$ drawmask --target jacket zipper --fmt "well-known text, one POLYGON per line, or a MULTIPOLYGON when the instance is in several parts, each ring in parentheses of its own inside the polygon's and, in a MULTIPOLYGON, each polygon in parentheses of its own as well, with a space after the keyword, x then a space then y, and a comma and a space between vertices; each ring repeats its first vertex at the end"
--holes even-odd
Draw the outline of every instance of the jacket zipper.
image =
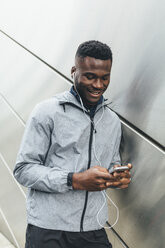
MULTIPOLYGON (((93 138, 94 125, 93 118, 91 118, 91 126, 90 133, 89 146, 88 155, 89 153, 88 161, 88 165, 87 169, 89 169, 90 168, 91 160, 92 142, 93 138)), ((80 232, 83 232, 83 223, 86 210, 88 198, 88 191, 86 191, 85 200, 84 206, 81 218, 80 227, 80 232)))
MULTIPOLYGON (((93 131, 95 130, 95 126, 94 123, 93 118, 90 117, 91 123, 90 133, 89 144, 88 155, 89 153, 88 160, 88 165, 87 169, 89 169, 90 168, 91 158, 92 143, 93 137, 93 131)), ((80 232, 83 232, 83 226, 84 218, 86 210, 88 198, 88 191, 86 191, 85 200, 83 211, 81 216, 80 227, 80 232)), ((83 110, 82 108, 78 106, 73 103, 69 102, 72 105, 82 110, 83 110)), ((95 113, 95 115, 97 111, 98 112, 103 106, 102 106, 96 110, 95 113)), ((103 105, 105 106, 107 105, 103 105)))

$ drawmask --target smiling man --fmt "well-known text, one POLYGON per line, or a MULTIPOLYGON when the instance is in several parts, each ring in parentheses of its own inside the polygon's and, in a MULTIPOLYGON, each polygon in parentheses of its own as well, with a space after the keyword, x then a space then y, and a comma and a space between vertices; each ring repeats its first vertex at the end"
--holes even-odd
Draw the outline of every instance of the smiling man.
POLYGON ((103 226, 107 220, 107 208, 102 192, 110 187, 115 188, 127 188, 130 181, 130 174, 131 164, 128 165, 129 170, 122 172, 108 173, 111 168, 120 166, 120 158, 119 151, 121 132, 121 127, 119 119, 116 114, 109 109, 108 102, 104 99, 103 94, 109 85, 112 62, 112 53, 109 47, 101 42, 92 40, 81 44, 78 48, 75 58, 75 66, 72 67, 71 73, 74 83, 70 91, 64 92, 37 105, 33 111, 27 123, 25 132, 17 159, 14 175, 18 182, 28 188, 27 203, 27 221, 28 223, 26 235, 26 248, 91 248, 91 247, 98 248, 112 247, 108 239, 103 226))

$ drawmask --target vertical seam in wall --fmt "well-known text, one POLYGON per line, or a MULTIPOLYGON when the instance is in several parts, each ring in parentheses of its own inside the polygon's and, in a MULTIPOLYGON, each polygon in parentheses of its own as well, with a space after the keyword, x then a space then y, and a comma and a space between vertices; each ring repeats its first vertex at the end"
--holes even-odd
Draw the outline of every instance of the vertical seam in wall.
POLYGON ((4 96, 3 96, 1 92, 0 95, 5 104, 6 104, 11 111, 21 123, 25 128, 25 122, 24 121, 14 109, 4 96))

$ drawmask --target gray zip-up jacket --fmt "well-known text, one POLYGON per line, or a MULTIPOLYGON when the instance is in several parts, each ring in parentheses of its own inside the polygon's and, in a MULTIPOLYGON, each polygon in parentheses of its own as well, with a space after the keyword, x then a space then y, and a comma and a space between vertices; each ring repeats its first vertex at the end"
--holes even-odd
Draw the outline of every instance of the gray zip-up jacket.
MULTIPOLYGON (((103 205, 104 199, 100 191, 96 192, 89 192, 78 190, 73 190, 71 186, 67 186, 67 177, 69 172, 81 172, 87 169, 88 165, 92 166, 99 165, 98 159, 102 166, 108 169, 115 164, 120 164, 119 148, 121 132, 121 127, 119 117, 106 106, 106 102, 98 105, 93 119, 94 127, 87 114, 86 109, 82 110, 82 106, 72 94, 67 91, 49 99, 37 105, 34 109, 27 123, 19 152, 17 158, 14 175, 19 183, 28 188, 27 201, 27 222, 41 228, 69 231, 87 231, 100 229, 102 227, 98 224, 96 216, 98 212, 103 205)), ((105 203, 105 207, 100 212, 98 217, 101 224, 104 225, 107 219, 107 207, 105 203)))

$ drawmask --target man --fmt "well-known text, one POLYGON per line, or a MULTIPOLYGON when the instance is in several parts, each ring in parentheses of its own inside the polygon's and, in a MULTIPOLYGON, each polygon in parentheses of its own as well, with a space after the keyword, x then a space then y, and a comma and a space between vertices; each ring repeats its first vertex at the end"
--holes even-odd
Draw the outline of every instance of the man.
MULTIPOLYGON (((72 67, 71 72, 74 81, 74 85, 69 92, 64 92, 37 105, 33 111, 27 123, 20 150, 17 159, 14 175, 18 182, 28 188, 27 205, 27 217, 28 224, 26 236, 26 248, 56 248, 93 247, 98 248, 111 247, 104 230, 101 226, 104 225, 107 219, 107 206, 103 207, 104 202, 104 198, 101 192, 109 187, 118 188, 127 188, 130 181, 130 175, 129 171, 110 174, 109 169, 113 166, 120 166, 119 145, 120 145, 121 129, 119 118, 108 108, 108 103, 102 96, 109 84, 112 61, 112 54, 110 48, 106 45, 97 41, 89 41, 81 44, 78 48, 75 58, 75 66, 72 67)), ((132 166, 128 164, 130 170, 132 166)))

